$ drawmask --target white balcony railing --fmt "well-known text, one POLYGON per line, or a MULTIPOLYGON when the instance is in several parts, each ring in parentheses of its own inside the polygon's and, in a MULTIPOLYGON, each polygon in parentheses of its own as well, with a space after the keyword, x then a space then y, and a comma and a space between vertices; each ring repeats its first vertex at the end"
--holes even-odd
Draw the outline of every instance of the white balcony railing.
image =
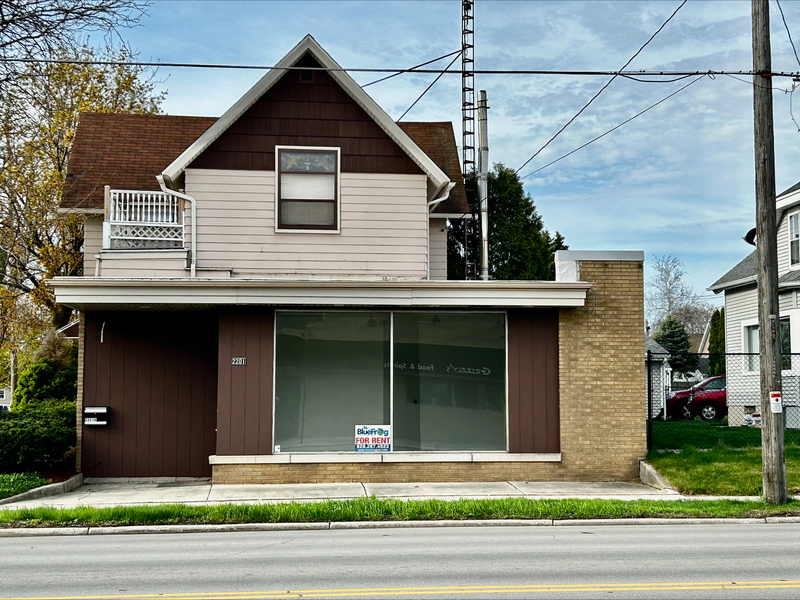
POLYGON ((145 191, 113 190, 107 187, 105 202, 105 218, 103 228, 103 248, 108 249, 162 249, 183 248, 185 232, 184 200, 174 195, 161 191, 145 191))

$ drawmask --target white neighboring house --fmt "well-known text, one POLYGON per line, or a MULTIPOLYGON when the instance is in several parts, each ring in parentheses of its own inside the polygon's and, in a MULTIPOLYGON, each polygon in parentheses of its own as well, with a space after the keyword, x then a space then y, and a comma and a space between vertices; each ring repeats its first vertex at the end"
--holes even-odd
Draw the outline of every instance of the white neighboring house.
POLYGON ((669 356, 668 351, 662 346, 653 340, 651 336, 645 335, 645 360, 648 361, 648 350, 652 353, 648 366, 645 370, 648 395, 645 399, 646 404, 649 405, 650 386, 652 381, 652 408, 649 415, 651 419, 657 417, 666 418, 665 406, 670 384, 671 374, 671 369, 668 362, 669 356))
MULTIPOLYGON (((729 410, 729 425, 743 425, 745 415, 760 412, 759 386, 759 356, 748 356, 747 353, 758 353, 757 256, 754 250, 707 289, 715 293, 724 293, 725 307, 726 372, 728 380, 727 401, 728 407, 744 407, 740 410, 729 410)), ((800 182, 777 196, 776 207, 780 328, 782 351, 785 355, 800 353, 800 245, 800 182)), ((800 357, 784 358, 782 378, 787 427, 800 427, 800 357)))
POLYGON ((11 390, 10 388, 0 388, 0 413, 9 412, 12 399, 11 390))

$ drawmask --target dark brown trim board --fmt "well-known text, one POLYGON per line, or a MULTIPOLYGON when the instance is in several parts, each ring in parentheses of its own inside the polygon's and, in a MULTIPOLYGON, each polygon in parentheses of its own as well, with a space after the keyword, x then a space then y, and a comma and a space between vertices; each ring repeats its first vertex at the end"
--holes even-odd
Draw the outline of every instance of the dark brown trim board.
POLYGON ((272 455, 274 318, 274 309, 267 307, 229 308, 222 311, 219 320, 219 369, 216 455, 272 455))
POLYGON ((85 318, 84 406, 110 406, 107 426, 83 426, 81 471, 88 477, 138 477, 211 476, 211 469, 207 458, 215 452, 217 373, 218 318, 215 313, 197 312, 187 313, 87 312, 85 318))
POLYGON ((508 413, 509 451, 513 453, 547 453, 560 452, 558 311, 550 309, 508 310, 508 413))

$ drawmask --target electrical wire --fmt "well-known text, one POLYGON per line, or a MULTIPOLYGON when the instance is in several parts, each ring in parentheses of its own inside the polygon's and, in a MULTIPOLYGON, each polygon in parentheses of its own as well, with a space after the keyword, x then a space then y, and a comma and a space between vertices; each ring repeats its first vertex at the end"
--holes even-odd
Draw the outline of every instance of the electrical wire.
MULTIPOLYGON (((572 123, 583 113, 604 90, 608 88, 618 75, 614 74, 611 78, 576 114, 523 164, 514 173, 518 173, 547 147, 553 141, 572 123)), ((687 2, 689 0, 684 0, 667 19, 656 31, 636 52, 623 66, 620 70, 621 73, 644 49, 654 38, 670 21, 687 2)))
MULTIPOLYGON (((331 72, 364 72, 401 74, 411 72, 437 74, 443 73, 461 75, 461 71, 449 71, 441 69, 397 68, 351 68, 301 67, 297 66, 285 67, 253 65, 187 63, 148 62, 142 61, 118 61, 18 58, 0 57, 0 63, 26 63, 113 66, 129 66, 155 68, 191 68, 214 69, 271 70, 291 71, 296 70, 331 72)), ((655 71, 639 70, 635 71, 547 70, 519 69, 515 70, 503 69, 474 70, 474 74, 491 75, 544 75, 585 76, 658 77, 675 77, 709 75, 733 75, 750 76, 756 74, 751 70, 727 71, 723 70, 683 71, 655 71)), ((760 75, 766 77, 800 77, 800 71, 778 71, 760 75)))
MULTIPOLYGON (((413 108, 419 101, 435 84, 444 74, 442 71, 431 83, 401 116, 397 121, 401 121, 413 108)), ((454 64, 459 57, 463 51, 459 51, 457 54, 449 64, 445 70, 445 72, 454 64)))
POLYGON ((728 73, 723 73, 725 75, 750 86, 754 86, 758 87, 762 89, 771 89, 777 91, 781 91, 785 93, 791 93, 791 90, 787 90, 787 89, 769 86, 762 86, 750 81, 742 79, 732 74, 728 73))
POLYGON ((545 165, 521 177, 521 180, 537 173, 571 155, 618 129, 669 99, 704 78, 706 76, 699 76, 694 80, 678 89, 667 96, 609 130, 587 142, 575 149, 565 154, 545 165))
POLYGON ((643 79, 629 75, 624 74, 620 73, 621 77, 635 81, 645 83, 669 83, 676 82, 693 76, 695 75, 685 75, 671 79, 667 80, 661 80, 643 79))
POLYGON ((793 49, 798 65, 800 65, 800 57, 798 57, 798 54, 791 36, 791 34, 787 23, 779 0, 776 0, 782 19, 784 25, 791 45, 793 49))
MULTIPOLYGON (((403 72, 410 72, 421 67, 438 61, 451 56, 455 54, 460 54, 463 50, 457 50, 457 51, 449 53, 440 57, 427 61, 415 66, 410 68, 403 72)), ((363 88, 388 80, 403 73, 398 72, 365 84, 361 86, 363 88)))

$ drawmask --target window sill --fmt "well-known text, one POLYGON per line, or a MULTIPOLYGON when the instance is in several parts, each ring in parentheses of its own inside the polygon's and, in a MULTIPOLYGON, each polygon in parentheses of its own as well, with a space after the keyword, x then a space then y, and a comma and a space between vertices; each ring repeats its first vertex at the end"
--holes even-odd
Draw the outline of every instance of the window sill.
POLYGON ((340 234, 342 230, 338 229, 280 229, 276 227, 274 231, 275 233, 286 234, 298 233, 299 234, 329 234, 327 235, 336 234, 340 234))
POLYGON ((504 452, 408 452, 370 453, 342 452, 344 453, 284 453, 272 455, 235 455, 225 456, 211 455, 208 462, 212 465, 254 464, 294 464, 361 463, 433 463, 452 462, 456 463, 477 462, 561 462, 561 453, 521 453, 517 454, 504 452))

